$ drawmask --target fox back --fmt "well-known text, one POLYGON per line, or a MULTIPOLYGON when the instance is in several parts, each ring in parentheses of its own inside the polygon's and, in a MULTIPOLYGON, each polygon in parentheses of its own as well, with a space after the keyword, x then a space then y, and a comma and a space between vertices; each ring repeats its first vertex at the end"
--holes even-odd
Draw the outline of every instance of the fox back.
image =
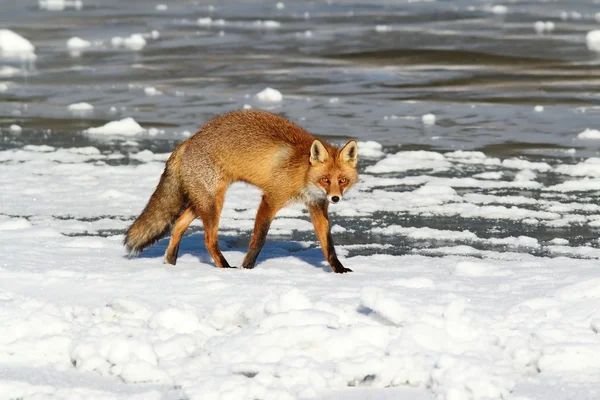
POLYGON ((350 141, 347 151, 341 151, 336 147, 321 141, 294 123, 278 115, 256 110, 243 110, 222 115, 204 125, 199 132, 189 139, 181 161, 182 181, 185 186, 198 184, 198 175, 207 174, 213 179, 202 179, 202 184, 211 186, 224 180, 229 183, 236 181, 242 181, 255 185, 264 191, 294 200, 304 202, 322 199, 342 198, 343 193, 357 181, 356 160, 357 155, 356 142, 350 141))

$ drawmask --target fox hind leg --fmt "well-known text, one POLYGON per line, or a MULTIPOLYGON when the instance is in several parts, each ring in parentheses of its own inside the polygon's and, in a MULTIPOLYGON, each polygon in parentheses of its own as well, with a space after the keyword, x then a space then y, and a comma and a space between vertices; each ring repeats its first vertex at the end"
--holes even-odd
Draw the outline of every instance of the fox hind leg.
POLYGON ((229 264, 224 257, 220 250, 218 242, 218 228, 225 195, 228 185, 218 185, 213 194, 205 193, 197 193, 193 196, 190 196, 194 213, 200 217, 203 223, 205 232, 205 243, 207 250, 213 259, 218 268, 231 268, 229 264))
POLYGON ((171 236, 169 244, 164 257, 164 263, 174 265, 176 264, 177 256, 180 242, 182 235, 196 217, 196 216, 191 206, 188 206, 185 210, 178 218, 175 223, 173 227, 171 236))

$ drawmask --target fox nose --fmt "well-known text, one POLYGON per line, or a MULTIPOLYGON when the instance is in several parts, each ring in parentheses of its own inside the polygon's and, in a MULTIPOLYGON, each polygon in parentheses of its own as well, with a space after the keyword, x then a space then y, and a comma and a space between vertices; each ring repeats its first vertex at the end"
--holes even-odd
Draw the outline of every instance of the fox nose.
POLYGON ((340 198, 337 196, 332 196, 331 200, 334 204, 335 203, 339 202, 340 198))

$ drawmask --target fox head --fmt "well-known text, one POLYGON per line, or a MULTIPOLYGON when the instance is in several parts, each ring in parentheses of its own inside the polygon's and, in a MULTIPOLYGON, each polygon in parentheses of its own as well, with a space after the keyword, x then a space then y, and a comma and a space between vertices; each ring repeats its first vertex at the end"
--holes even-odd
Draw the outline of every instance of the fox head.
POLYGON ((358 174, 356 168, 358 153, 358 149, 356 141, 352 140, 347 143, 341 150, 330 153, 320 140, 314 140, 311 146, 310 153, 310 164, 309 181, 312 190, 318 191, 320 197, 325 195, 330 203, 338 203, 342 198, 344 193, 358 181, 358 174))

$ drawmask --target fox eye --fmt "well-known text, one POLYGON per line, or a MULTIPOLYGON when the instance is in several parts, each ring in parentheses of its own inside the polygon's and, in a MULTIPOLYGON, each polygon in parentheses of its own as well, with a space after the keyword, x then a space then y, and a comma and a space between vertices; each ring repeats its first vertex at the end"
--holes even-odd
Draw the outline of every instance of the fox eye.
POLYGON ((339 183, 343 184, 347 182, 347 179, 345 178, 341 178, 339 181, 339 183))
POLYGON ((330 182, 328 178, 324 177, 323 176, 322 180, 324 183, 329 184, 329 182, 330 182))

